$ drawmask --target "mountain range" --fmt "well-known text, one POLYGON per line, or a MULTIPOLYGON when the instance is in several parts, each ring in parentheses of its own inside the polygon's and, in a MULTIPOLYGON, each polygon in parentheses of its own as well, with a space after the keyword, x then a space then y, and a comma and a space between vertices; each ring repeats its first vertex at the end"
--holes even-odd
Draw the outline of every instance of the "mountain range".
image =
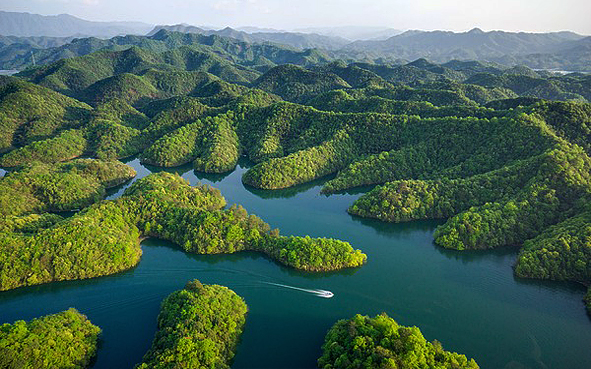
POLYGON ((571 71, 591 71, 591 37, 566 31, 546 33, 536 33, 493 31, 485 32, 477 28, 464 32, 412 30, 400 33, 394 29, 374 27, 334 27, 306 29, 301 31, 318 33, 290 32, 252 27, 211 29, 184 24, 153 26, 141 23, 115 22, 90 22, 67 15, 49 17, 24 13, 0 12, 0 61, 0 69, 23 69, 32 64, 46 64, 60 59, 83 55, 102 49, 117 50, 134 45, 161 52, 168 48, 183 45, 241 42, 240 47, 253 48, 245 45, 260 45, 256 47, 274 55, 269 59, 261 54, 253 62, 261 71, 278 63, 292 63, 307 65, 299 57, 312 60, 312 64, 340 59, 350 62, 359 62, 383 64, 402 64, 421 58, 440 63, 456 60, 474 60, 498 63, 506 66, 525 65, 531 68, 571 71), (162 31, 200 36, 167 38, 167 43, 174 38, 173 44, 163 44, 157 36, 162 31), (346 35, 352 38, 370 36, 374 39, 353 41, 337 35, 346 35), (92 34, 96 37, 74 37, 73 33, 82 34, 92 34), (105 39, 107 34, 127 34, 105 39), (214 36, 219 38, 203 39, 214 36))
POLYGON ((36 14, 0 11, 0 35, 7 36, 22 36, 27 37, 34 36, 65 37, 80 36, 78 37, 90 36, 108 38, 119 35, 132 34, 145 34, 154 26, 149 24, 138 22, 98 22, 85 20, 66 14, 48 16, 36 14))
POLYGON ((305 33, 278 31, 272 31, 262 32, 258 31, 249 33, 249 32, 237 30, 229 27, 219 30, 207 30, 199 27, 182 24, 176 25, 162 25, 156 26, 153 30, 148 33, 148 36, 152 35, 163 29, 170 31, 208 35, 215 35, 233 38, 242 41, 252 43, 259 43, 268 42, 285 45, 302 49, 306 49, 317 48, 329 50, 338 50, 351 42, 341 37, 331 36, 326 36, 313 33, 305 33))

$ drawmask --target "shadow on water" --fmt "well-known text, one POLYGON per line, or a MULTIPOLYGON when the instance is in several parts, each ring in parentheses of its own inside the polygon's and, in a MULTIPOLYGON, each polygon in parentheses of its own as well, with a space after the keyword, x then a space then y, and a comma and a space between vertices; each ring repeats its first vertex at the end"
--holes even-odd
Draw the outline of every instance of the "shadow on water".
POLYGON ((464 264, 485 259, 509 257, 513 260, 516 258, 519 249, 515 247, 501 247, 493 249, 481 250, 459 250, 447 249, 438 245, 433 242, 433 246, 437 251, 448 259, 462 262, 464 264))
POLYGON ((568 293, 579 292, 584 294, 587 290, 587 287, 582 284, 570 281, 557 281, 538 279, 522 278, 517 276, 513 273, 513 278, 514 282, 520 285, 533 287, 538 288, 543 288, 551 291, 558 292, 568 293))
POLYGON ((188 163, 180 166, 172 167, 160 167, 142 163, 141 165, 144 167, 152 173, 166 172, 170 173, 174 173, 182 176, 184 174, 194 169, 192 163, 188 163))
POLYGON ((198 180, 205 180, 209 181, 213 183, 217 183, 222 181, 228 177, 234 170, 222 173, 209 173, 201 172, 194 170, 193 173, 198 180))
POLYGON ((260 198, 265 199, 285 199, 292 198, 300 194, 308 191, 316 187, 322 186, 324 183, 334 177, 334 175, 330 175, 302 184, 282 189, 271 190, 263 189, 258 188, 243 184, 244 188, 249 192, 260 198))
MULTIPOLYGON (((225 264, 229 263, 238 265, 245 260, 259 261, 263 260, 278 267, 281 272, 291 277, 301 277, 310 280, 326 279, 337 275, 344 276, 352 276, 362 267, 356 268, 350 268, 339 270, 319 273, 300 270, 287 266, 273 259, 262 252, 248 250, 225 254, 198 254, 186 252, 177 244, 167 241, 155 238, 150 238, 142 241, 142 246, 148 246, 155 249, 160 248, 170 248, 185 253, 187 258, 193 260, 209 265, 225 264)), ((265 276, 256 274, 249 271, 243 271, 244 273, 256 275, 262 278, 266 278, 265 276)), ((236 269, 229 269, 228 267, 227 272, 234 273, 236 269)))
POLYGON ((349 214, 349 216, 355 223, 359 223, 367 227, 374 229, 378 234, 386 236, 395 236, 411 234, 418 231, 427 232, 432 232, 436 227, 445 223, 445 220, 418 220, 407 222, 392 223, 381 221, 376 219, 360 217, 360 216, 349 214))
POLYGON ((66 291, 87 288, 100 285, 107 280, 112 280, 127 276, 133 275, 134 271, 137 267, 137 265, 129 269, 120 272, 105 276, 101 276, 92 278, 76 280, 57 281, 38 285, 28 286, 0 292, 1 298, 6 300, 15 299, 32 295, 36 295, 45 294, 49 295, 58 294, 66 291))
POLYGON ((119 185, 106 189, 105 194, 106 192, 105 198, 108 198, 120 192, 126 188, 132 183, 134 182, 134 178, 131 179, 119 185))
POLYGON ((375 184, 373 185, 369 185, 359 186, 339 191, 337 191, 331 194, 322 194, 325 196, 337 195, 341 194, 352 195, 361 195, 366 193, 374 189, 374 188, 379 185, 375 184))

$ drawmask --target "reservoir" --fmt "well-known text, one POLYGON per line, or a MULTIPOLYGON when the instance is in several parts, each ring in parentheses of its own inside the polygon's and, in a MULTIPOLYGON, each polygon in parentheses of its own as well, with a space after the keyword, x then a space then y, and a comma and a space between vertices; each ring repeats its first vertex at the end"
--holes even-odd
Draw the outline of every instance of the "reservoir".
MULTIPOLYGON (((440 340, 446 350, 456 351, 476 360, 482 368, 591 368, 591 322, 582 302, 585 288, 576 284, 518 279, 514 277, 512 268, 517 256, 517 249, 461 252, 445 250, 433 245, 433 232, 440 221, 422 221, 398 224, 390 224, 351 216, 345 211, 360 194, 320 195, 321 181, 284 190, 269 191, 246 188, 240 180, 249 164, 241 163, 233 172, 223 175, 206 175, 194 172, 190 166, 169 169, 180 174, 194 185, 200 182, 219 188, 229 204, 240 204, 286 235, 339 238, 348 242, 368 255, 368 263, 360 268, 328 273, 307 273, 284 267, 257 253, 247 252, 225 255, 188 255, 171 243, 155 239, 142 242, 143 256, 137 267, 119 274, 88 280, 61 282, 0 292, 0 323, 29 319, 75 307, 103 330, 94 368, 132 368, 150 347, 156 328, 156 320, 162 299, 195 277, 204 283, 226 285, 244 298, 249 308, 245 329, 232 368, 315 368, 326 332, 339 319, 349 318, 358 313, 371 316, 385 312, 400 324, 419 327, 427 340, 440 340), (331 298, 310 291, 331 291, 331 298)), ((136 158, 127 162, 137 170, 139 178, 162 169, 141 165, 136 158)), ((128 184, 110 191, 109 198, 119 197, 128 184)))

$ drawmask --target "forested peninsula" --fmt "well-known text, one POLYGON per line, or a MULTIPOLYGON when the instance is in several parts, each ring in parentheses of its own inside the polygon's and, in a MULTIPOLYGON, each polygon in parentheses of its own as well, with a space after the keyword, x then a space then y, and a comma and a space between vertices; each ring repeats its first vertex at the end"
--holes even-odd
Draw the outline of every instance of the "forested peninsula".
POLYGON ((226 202, 219 191, 208 186, 191 187, 187 182, 177 175, 161 172, 138 180, 118 199, 99 202, 66 219, 49 213, 6 217, 0 220, 0 261, 0 291, 24 286, 55 281, 90 278, 114 273, 131 268, 139 262, 141 254, 140 239, 147 237, 156 237, 174 242, 188 252, 203 254, 230 253, 245 250, 259 251, 284 264, 299 269, 310 271, 325 271, 362 265, 366 259, 365 254, 353 249, 349 243, 333 239, 280 236, 277 230, 271 230, 268 224, 237 205, 225 210, 226 202))

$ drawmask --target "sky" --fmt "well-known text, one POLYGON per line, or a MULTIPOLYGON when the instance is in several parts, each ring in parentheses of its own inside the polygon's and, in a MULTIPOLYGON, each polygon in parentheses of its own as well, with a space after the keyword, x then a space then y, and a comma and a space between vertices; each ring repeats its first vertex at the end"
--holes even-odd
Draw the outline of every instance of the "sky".
POLYGON ((591 0, 496 0, 492 1, 478 0, 413 0, 409 1, 389 0, 0 0, 0 10, 26 12, 48 15, 66 13, 90 20, 105 21, 140 21, 152 24, 175 24, 182 23, 220 27, 258 26, 289 30, 298 28, 328 26, 366 26, 389 27, 402 30, 412 29, 465 31, 477 27, 486 31, 495 30, 542 32, 569 30, 591 36, 591 0))

